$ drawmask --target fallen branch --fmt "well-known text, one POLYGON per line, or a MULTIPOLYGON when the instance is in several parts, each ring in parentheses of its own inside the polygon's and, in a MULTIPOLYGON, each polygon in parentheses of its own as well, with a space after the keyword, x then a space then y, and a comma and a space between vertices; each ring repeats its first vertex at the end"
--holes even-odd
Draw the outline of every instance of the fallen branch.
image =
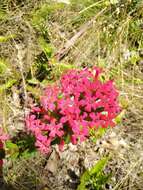
POLYGON ((101 10, 93 19, 89 21, 81 27, 79 31, 70 39, 65 43, 64 47, 63 47, 53 56, 55 57, 57 61, 61 61, 65 56, 66 55, 67 55, 70 50, 75 44, 80 37, 83 36, 83 33, 84 35, 86 31, 91 28, 92 24, 96 21, 94 20, 98 18, 96 17, 98 17, 107 9, 105 8, 101 10))

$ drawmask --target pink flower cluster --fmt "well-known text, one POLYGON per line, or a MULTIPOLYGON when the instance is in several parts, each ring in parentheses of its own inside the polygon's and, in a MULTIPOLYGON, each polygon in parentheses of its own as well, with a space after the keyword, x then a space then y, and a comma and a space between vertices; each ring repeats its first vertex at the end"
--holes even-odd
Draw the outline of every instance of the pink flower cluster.
POLYGON ((117 100, 118 96, 118 92, 115 88, 112 80, 106 82, 102 82, 99 78, 100 72, 101 74, 101 69, 97 68, 91 68, 93 69, 75 70, 71 70, 62 76, 60 80, 56 85, 52 86, 48 86, 45 90, 43 95, 40 100, 40 105, 32 108, 30 114, 26 117, 26 123, 27 129, 35 135, 36 139, 36 146, 44 153, 48 153, 51 148, 51 144, 57 141, 61 149, 67 137, 68 137, 73 144, 75 144, 79 141, 84 141, 89 135, 90 129, 95 129, 99 127, 105 128, 114 126, 115 124, 114 120, 120 111, 120 108, 117 100))

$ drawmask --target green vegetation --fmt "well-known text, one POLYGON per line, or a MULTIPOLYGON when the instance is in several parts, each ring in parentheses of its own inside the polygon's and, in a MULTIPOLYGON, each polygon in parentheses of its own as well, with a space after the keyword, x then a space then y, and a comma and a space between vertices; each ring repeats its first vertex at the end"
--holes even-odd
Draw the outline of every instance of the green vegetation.
MULTIPOLYGON (((17 134, 19 134, 21 123, 24 127, 24 116, 31 105, 37 103, 43 89, 49 84, 53 83, 58 80, 62 73, 73 68, 82 68, 96 66, 102 67, 104 71, 101 80, 106 80, 113 79, 115 82, 120 94, 120 103, 123 109, 121 113, 116 119, 117 124, 123 126, 120 132, 129 145, 130 149, 123 154, 120 165, 122 169, 122 162, 130 163, 131 169, 124 169, 118 182, 114 184, 114 189, 124 189, 128 187, 131 189, 142 189, 142 179, 141 162, 138 161, 141 156, 141 152, 139 148, 133 149, 133 147, 139 147, 143 145, 142 138, 143 84, 143 0, 71 0, 69 4, 63 3, 52 0, 0 0, 0 97, 0 127, 3 127, 5 131, 10 131, 13 135, 12 127, 14 126, 17 134), (140 165, 134 167, 135 162, 140 165)), ((85 171, 80 179, 80 184, 77 190, 92 189, 99 190, 104 188, 110 177, 104 173, 104 167, 109 164, 102 153, 101 158, 92 169, 85 171)), ((7 152, 8 155, 12 155, 14 159, 19 158, 20 163, 26 163, 20 159, 27 159, 33 154, 36 158, 33 146, 34 141, 31 137, 29 142, 25 137, 22 142, 17 139, 12 141, 5 145, 12 152, 7 152), (27 149, 28 145, 30 145, 30 149, 27 149), (20 153, 24 150, 24 154, 20 153)), ((12 175, 6 174, 7 181, 14 183, 17 189, 22 189, 29 190, 25 183, 16 186, 16 179, 19 179, 17 172, 21 170, 22 165, 18 167, 17 163, 13 162, 15 170, 12 175)), ((100 128, 95 135, 91 130, 91 141, 95 143, 106 135, 106 130, 100 128)), ((42 179, 36 175, 36 170, 34 173, 27 174, 35 177, 36 181, 31 178, 35 183, 43 183, 42 179)), ((120 172, 119 167, 115 173, 114 166, 112 175, 118 176, 120 172)), ((24 170, 26 176, 26 171, 24 170)))
POLYGON ((103 170, 108 161, 108 158, 103 158, 97 162, 95 166, 94 166, 89 170, 85 171, 81 177, 80 181, 80 185, 78 186, 77 190, 85 190, 89 189, 98 190, 102 190, 106 187, 104 185, 106 184, 110 177, 110 174, 106 175, 104 174, 103 170))

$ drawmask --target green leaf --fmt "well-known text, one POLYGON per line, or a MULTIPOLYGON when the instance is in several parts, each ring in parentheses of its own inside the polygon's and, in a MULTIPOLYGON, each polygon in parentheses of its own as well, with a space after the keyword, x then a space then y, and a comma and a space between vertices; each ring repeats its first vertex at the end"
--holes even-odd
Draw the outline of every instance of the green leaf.
POLYGON ((125 110, 124 110, 115 118, 115 122, 118 124, 121 123, 122 119, 125 114, 125 110))
POLYGON ((101 158, 103 159, 99 160, 95 166, 90 169, 92 170, 89 170, 89 173, 90 175, 97 174, 102 171, 106 164, 109 158, 101 158))
POLYGON ((65 140, 65 144, 69 144, 70 140, 70 134, 69 134, 65 137, 64 142, 65 140))
POLYGON ((98 188, 103 184, 105 184, 105 180, 106 182, 109 177, 103 174, 102 173, 104 168, 106 164, 109 159, 110 158, 106 157, 104 158, 103 158, 97 162, 95 166, 93 166, 90 170, 86 170, 81 177, 80 181, 80 185, 78 186, 77 190, 87 190, 86 186, 91 183, 94 187, 99 187, 96 189, 100 189, 98 188))
POLYGON ((39 99, 39 97, 41 94, 41 89, 33 86, 33 87, 29 85, 26 85, 26 90, 32 93, 33 96, 37 99, 39 99))
POLYGON ((0 91, 6 90, 12 87, 17 81, 18 80, 13 79, 9 79, 6 83, 0 86, 0 91))
POLYGON ((0 36, 0 43, 2 43, 7 42, 7 41, 16 37, 16 35, 12 34, 11 35, 5 36, 0 36))
POLYGON ((40 83, 36 78, 33 78, 26 81, 30 84, 36 85, 40 83))
POLYGON ((1 75, 5 74, 8 68, 5 62, 5 60, 1 59, 0 60, 0 75, 1 75))
POLYGON ((101 138, 103 136, 107 130, 107 128, 98 127, 100 128, 96 129, 92 128, 94 129, 90 129, 90 137, 93 142, 96 143, 97 139, 101 138))
POLYGON ((87 190, 86 185, 90 178, 90 175, 88 170, 84 172, 80 180, 80 184, 77 189, 78 190, 87 190))
POLYGON ((13 143, 9 140, 10 141, 6 141, 6 148, 11 149, 13 149, 18 150, 18 146, 14 143, 13 143))
POLYGON ((14 159, 18 157, 19 153, 19 149, 17 145, 17 144, 14 143, 9 140, 9 141, 6 142, 6 146, 7 152, 10 156, 10 157, 14 159))
POLYGON ((52 64, 58 68, 56 69, 60 69, 58 70, 63 71, 75 68, 75 66, 70 64, 60 63, 55 62, 55 63, 52 64))
POLYGON ((39 37, 39 39, 38 40, 41 48, 45 54, 46 56, 50 58, 51 57, 53 52, 53 48, 51 44, 46 42, 46 41, 43 37, 39 37))
POLYGON ((35 155, 37 151, 35 150, 31 151, 31 153, 28 149, 24 151, 21 155, 21 157, 26 158, 30 158, 34 156, 35 156, 35 155))
POLYGON ((61 76, 62 73, 75 68, 77 67, 71 64, 60 63, 55 61, 56 60, 52 60, 51 63, 54 67, 53 70, 54 68, 54 72, 55 76, 61 76))

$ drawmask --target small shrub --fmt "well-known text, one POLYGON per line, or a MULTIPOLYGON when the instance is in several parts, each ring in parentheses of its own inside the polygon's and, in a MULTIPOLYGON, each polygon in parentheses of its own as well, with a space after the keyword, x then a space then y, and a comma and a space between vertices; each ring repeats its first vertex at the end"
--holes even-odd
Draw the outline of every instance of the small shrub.
POLYGON ((90 170, 86 170, 81 177, 80 181, 80 185, 78 186, 77 190, 89 190, 87 189, 94 190, 103 190, 103 189, 105 185, 108 181, 111 175, 109 174, 104 174, 104 171, 103 170, 106 164, 107 164, 108 158, 102 158, 102 159, 98 161, 96 165, 91 168, 90 170))
POLYGON ((77 144, 78 141, 83 142, 90 134, 90 130, 92 129, 112 127, 115 126, 114 120, 119 113, 120 109, 117 99, 118 97, 118 93, 111 80, 106 82, 99 81, 99 76, 102 71, 98 68, 94 68, 91 70, 87 69, 81 70, 71 70, 62 76, 59 82, 55 85, 48 86, 45 90, 43 95, 40 99, 39 105, 32 108, 30 113, 26 118, 26 127, 29 132, 33 134, 36 138, 36 146, 44 153, 48 153, 51 149, 51 145, 55 143, 59 144, 59 147, 62 148, 65 142, 71 141, 73 144, 77 144))

